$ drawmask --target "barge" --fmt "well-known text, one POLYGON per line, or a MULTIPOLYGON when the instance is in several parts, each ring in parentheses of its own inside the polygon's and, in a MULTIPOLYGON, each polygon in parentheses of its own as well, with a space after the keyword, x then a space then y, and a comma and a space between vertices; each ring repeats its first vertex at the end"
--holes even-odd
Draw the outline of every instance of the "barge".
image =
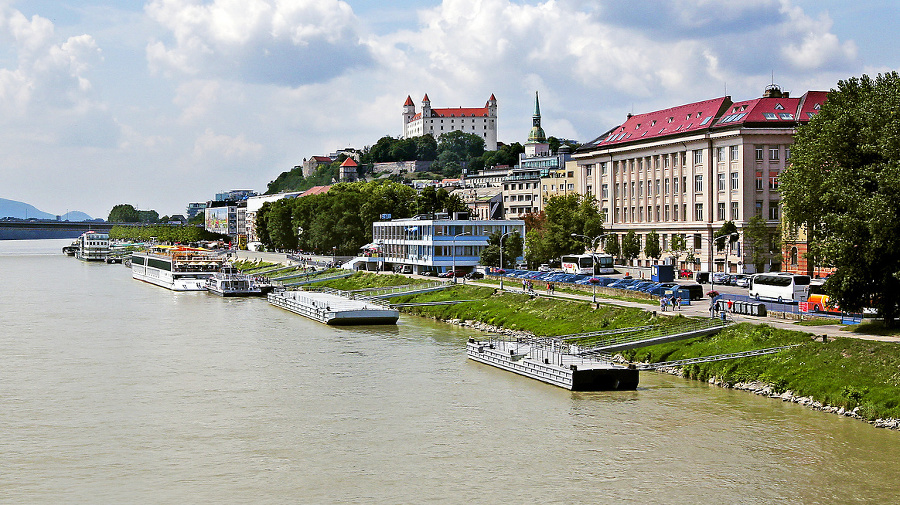
POLYGON ((513 341, 494 339, 482 342, 471 337, 467 344, 467 357, 475 361, 573 391, 601 391, 636 390, 639 380, 639 373, 636 368, 620 365, 605 361, 574 355, 568 345, 557 342, 543 342, 536 339, 520 339, 513 341))
POLYGON ((373 325, 396 324, 399 318, 399 310, 368 301, 352 299, 331 293, 312 291, 276 291, 269 294, 267 298, 270 304, 319 322, 330 325, 373 325))

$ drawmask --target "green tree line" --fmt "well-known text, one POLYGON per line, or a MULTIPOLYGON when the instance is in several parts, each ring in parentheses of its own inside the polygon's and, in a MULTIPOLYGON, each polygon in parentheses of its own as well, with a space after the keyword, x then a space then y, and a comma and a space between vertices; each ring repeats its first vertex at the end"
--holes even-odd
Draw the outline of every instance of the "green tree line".
POLYGON ((201 227, 157 224, 158 225, 130 226, 113 226, 109 234, 112 240, 147 241, 154 237, 161 242, 188 244, 201 241, 230 240, 227 236, 207 231, 201 227))
POLYGON ((269 250, 301 250, 326 254, 356 255, 364 244, 372 241, 372 223, 381 219, 382 214, 390 214, 392 219, 407 218, 417 215, 443 211, 450 212, 464 212, 468 209, 457 196, 451 195, 444 189, 426 188, 419 193, 409 186, 388 181, 337 183, 326 193, 298 198, 287 198, 263 204, 255 219, 255 229, 260 242, 269 250))

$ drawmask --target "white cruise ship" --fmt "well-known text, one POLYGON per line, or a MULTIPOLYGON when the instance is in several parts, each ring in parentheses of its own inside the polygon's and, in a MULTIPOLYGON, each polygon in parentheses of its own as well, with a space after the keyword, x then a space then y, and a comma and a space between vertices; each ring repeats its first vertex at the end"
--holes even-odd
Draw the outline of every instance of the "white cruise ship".
POLYGON ((205 291, 207 287, 207 280, 220 270, 224 262, 224 258, 211 250, 194 248, 166 246, 156 246, 147 250, 133 253, 131 257, 131 266, 133 278, 161 286, 176 291, 205 291))
POLYGON ((88 261, 106 261, 110 251, 108 234, 94 231, 88 231, 79 236, 72 245, 75 249, 75 255, 77 259, 88 261))

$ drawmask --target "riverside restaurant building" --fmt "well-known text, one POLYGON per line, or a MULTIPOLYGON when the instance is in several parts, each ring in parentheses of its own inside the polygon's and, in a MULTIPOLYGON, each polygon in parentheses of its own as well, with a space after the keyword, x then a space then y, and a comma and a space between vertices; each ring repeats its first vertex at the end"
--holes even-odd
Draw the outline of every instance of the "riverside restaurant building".
MULTIPOLYGON (((393 270, 408 273, 423 274, 427 272, 442 273, 452 270, 472 271, 479 263, 482 252, 488 245, 489 236, 497 232, 502 234, 518 232, 524 239, 526 223, 522 220, 469 220, 467 213, 456 213, 452 217, 445 213, 373 223, 373 242, 367 246, 373 252, 369 257, 357 259, 369 265, 356 264, 355 269, 382 270, 393 270)), ((522 261, 521 253, 515 260, 522 261)))

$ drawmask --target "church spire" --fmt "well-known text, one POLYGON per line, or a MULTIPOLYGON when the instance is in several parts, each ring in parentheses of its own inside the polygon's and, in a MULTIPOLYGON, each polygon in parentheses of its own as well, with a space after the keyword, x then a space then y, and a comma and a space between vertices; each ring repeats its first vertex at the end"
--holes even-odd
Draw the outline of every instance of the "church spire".
POLYGON ((541 126, 541 118, 538 93, 536 90, 535 97, 535 104, 533 116, 533 126, 528 138, 528 143, 545 143, 547 140, 544 132, 541 126))

